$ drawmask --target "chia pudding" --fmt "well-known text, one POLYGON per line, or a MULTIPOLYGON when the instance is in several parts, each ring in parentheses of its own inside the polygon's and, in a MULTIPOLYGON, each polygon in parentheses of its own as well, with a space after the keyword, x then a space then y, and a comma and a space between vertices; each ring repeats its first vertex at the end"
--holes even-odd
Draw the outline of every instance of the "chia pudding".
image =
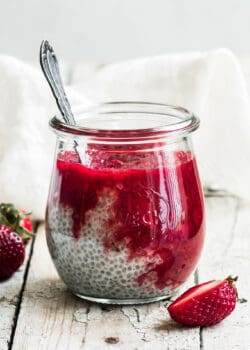
POLYGON ((86 150, 84 163, 79 161, 77 153, 66 151, 58 153, 53 173, 47 209, 46 229, 48 246, 55 265, 60 276, 68 287, 77 295, 88 298, 105 298, 114 300, 147 299, 172 295, 174 290, 186 281, 196 266, 204 240, 204 211, 203 198, 198 177, 195 159, 191 151, 165 151, 163 147, 154 147, 150 149, 124 149, 118 146, 102 148, 97 145, 93 145, 86 150))

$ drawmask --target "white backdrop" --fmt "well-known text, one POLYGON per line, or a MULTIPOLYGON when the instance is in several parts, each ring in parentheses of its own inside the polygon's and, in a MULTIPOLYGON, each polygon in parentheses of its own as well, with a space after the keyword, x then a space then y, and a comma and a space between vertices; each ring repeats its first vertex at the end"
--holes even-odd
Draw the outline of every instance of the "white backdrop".
POLYGON ((33 61, 37 60, 39 42, 44 38, 51 40, 59 54, 69 61, 83 60, 101 62, 108 62, 125 58, 159 54, 176 51, 203 50, 219 47, 227 47, 238 53, 250 53, 250 40, 247 36, 250 32, 250 0, 244 0, 152 0, 13 0, 0 0, 0 52, 33 61))

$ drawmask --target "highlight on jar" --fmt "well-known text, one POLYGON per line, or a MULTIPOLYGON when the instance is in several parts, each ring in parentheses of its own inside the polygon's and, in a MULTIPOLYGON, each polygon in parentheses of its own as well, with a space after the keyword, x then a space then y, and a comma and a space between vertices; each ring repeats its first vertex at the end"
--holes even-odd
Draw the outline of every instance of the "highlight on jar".
POLYGON ((93 106, 88 109, 82 109, 74 113, 76 125, 68 124, 58 116, 51 119, 50 126, 57 136, 56 151, 46 212, 46 233, 49 250, 60 277, 74 294, 84 299, 105 303, 130 304, 150 302, 164 299, 173 295, 187 280, 196 268, 202 249, 205 233, 204 200, 191 139, 192 133, 199 125, 199 119, 184 108, 145 102, 111 102, 93 106))

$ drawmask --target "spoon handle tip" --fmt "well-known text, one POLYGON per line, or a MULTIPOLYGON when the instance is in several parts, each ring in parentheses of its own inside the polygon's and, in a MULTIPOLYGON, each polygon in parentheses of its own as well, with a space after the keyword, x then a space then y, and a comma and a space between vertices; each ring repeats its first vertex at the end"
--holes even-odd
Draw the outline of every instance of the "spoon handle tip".
POLYGON ((70 104, 66 95, 63 85, 59 68, 59 64, 54 51, 48 40, 43 40, 40 47, 40 64, 43 72, 47 81, 56 100, 59 109, 62 115, 65 122, 72 125, 76 124, 71 108, 70 104))

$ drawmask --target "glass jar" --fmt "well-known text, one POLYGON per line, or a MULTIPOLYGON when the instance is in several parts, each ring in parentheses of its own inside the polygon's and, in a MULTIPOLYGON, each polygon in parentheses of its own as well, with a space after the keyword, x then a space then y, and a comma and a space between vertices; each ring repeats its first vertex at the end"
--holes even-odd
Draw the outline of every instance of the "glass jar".
POLYGON ((199 120, 185 109, 161 104, 137 102, 115 102, 98 105, 75 114, 77 122, 76 126, 67 125, 56 116, 49 122, 57 136, 57 142, 55 159, 48 200, 46 219, 46 233, 49 250, 60 277, 74 294, 84 299, 98 302, 123 304, 142 303, 160 300, 171 296, 187 279, 194 270, 198 261, 204 241, 204 208, 203 195, 191 142, 191 133, 199 126, 199 120))

